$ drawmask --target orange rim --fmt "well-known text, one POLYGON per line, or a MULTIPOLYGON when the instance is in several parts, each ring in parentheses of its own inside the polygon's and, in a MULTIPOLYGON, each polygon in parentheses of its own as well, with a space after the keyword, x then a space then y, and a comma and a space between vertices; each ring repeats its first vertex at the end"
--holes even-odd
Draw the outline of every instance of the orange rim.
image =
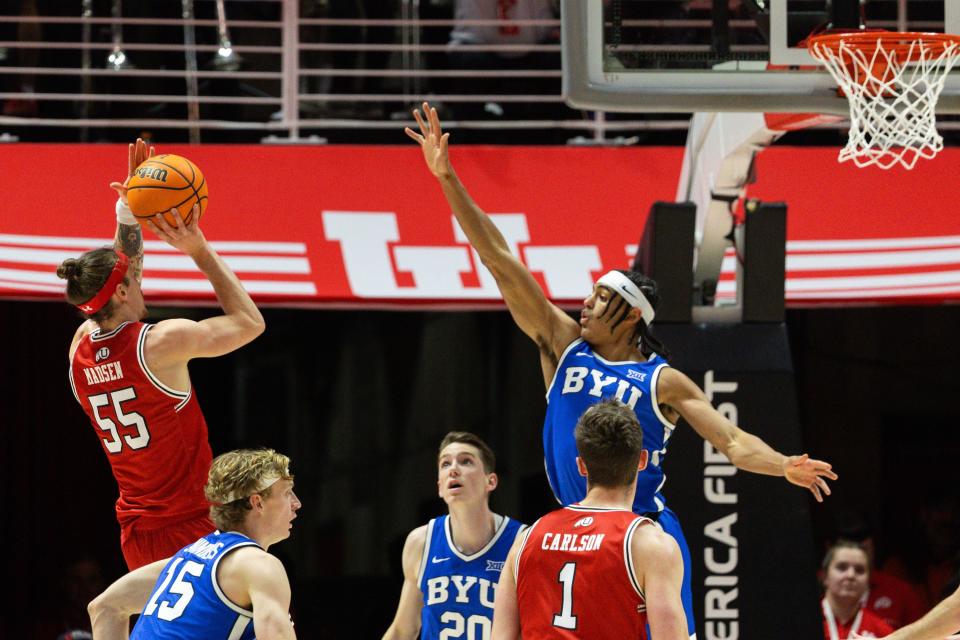
POLYGON ((938 55, 945 49, 953 46, 957 48, 951 55, 960 55, 960 35, 947 34, 931 32, 892 32, 876 30, 850 32, 826 33, 810 36, 807 40, 807 46, 813 56, 823 60, 822 49, 829 50, 834 56, 838 55, 841 44, 858 50, 872 51, 879 47, 894 54, 899 63, 914 62, 925 56, 938 55), (915 46, 919 43, 926 46, 915 46))

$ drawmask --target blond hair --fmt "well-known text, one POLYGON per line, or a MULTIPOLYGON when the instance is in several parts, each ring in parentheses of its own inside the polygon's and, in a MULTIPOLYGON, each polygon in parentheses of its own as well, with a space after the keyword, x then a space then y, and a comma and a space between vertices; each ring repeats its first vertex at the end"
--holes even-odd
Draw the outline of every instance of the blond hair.
POLYGON ((265 498, 269 497, 272 484, 281 479, 292 480, 294 476, 289 473, 289 458, 271 449, 262 449, 252 450, 246 449, 227 452, 214 459, 211 465, 204 490, 207 500, 211 502, 210 513, 211 519, 219 530, 234 530, 242 525, 248 511, 252 508, 248 499, 251 495, 258 494, 265 498))

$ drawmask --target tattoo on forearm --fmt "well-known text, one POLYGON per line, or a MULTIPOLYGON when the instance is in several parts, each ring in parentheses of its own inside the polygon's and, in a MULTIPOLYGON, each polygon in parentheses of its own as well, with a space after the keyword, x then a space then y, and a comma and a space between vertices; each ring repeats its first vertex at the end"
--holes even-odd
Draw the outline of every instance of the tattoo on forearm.
POLYGON ((138 282, 142 280, 143 257, 144 252, 142 230, 139 224, 130 225, 118 224, 117 235, 115 245, 117 249, 121 251, 130 258, 130 265, 133 275, 138 282))

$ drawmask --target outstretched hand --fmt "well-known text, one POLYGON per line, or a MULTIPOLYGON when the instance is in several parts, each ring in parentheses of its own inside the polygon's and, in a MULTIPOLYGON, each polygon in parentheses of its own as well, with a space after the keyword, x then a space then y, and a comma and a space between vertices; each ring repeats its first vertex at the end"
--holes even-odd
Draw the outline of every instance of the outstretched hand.
POLYGON ((825 479, 835 480, 839 478, 832 470, 832 466, 826 462, 812 459, 806 454, 798 456, 789 456, 784 464, 784 475, 790 483, 809 489, 818 502, 823 502, 823 494, 830 495, 831 491, 825 479))
POLYGON ((117 191, 119 197, 126 203, 127 189, 127 185, 136 168, 145 161, 155 155, 155 147, 146 143, 143 139, 137 138, 136 142, 128 145, 128 170, 127 177, 123 183, 115 182, 110 183, 110 187, 117 191))
POLYGON ((424 117, 417 108, 412 111, 419 128, 420 134, 408 127, 403 131, 421 146, 427 166, 435 177, 443 177, 452 173, 448 152, 448 145, 449 133, 443 133, 436 109, 424 101, 423 106, 424 117))
POLYGON ((192 215, 189 223, 185 223, 177 207, 170 210, 177 223, 176 227, 169 224, 164 215, 156 215, 146 221, 147 226, 161 239, 191 257, 203 249, 207 243, 198 223, 201 214, 199 204, 194 204, 192 215))

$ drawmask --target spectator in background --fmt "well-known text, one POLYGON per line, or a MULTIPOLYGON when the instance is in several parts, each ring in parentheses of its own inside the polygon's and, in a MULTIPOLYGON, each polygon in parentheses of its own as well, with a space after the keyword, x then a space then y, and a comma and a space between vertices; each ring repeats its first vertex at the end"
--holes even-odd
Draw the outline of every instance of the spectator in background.
POLYGON ((927 603, 908 582, 876 568, 876 551, 873 533, 869 525, 862 519, 856 516, 852 516, 838 526, 838 539, 851 541, 861 546, 867 554, 870 566, 870 575, 866 599, 866 608, 881 617, 895 630, 920 618, 928 609, 927 603))
MULTIPOLYGON (((549 26, 512 25, 496 24, 483 25, 469 24, 470 20, 550 20, 556 17, 556 0, 454 0, 454 17, 457 22, 450 34, 450 44, 454 47, 465 44, 533 45, 547 41, 555 29, 549 26)), ((529 54, 529 50, 519 50, 496 52, 501 58, 521 58, 529 54)))
POLYGON ((867 552, 858 544, 848 541, 839 541, 830 547, 825 556, 822 567, 824 574, 823 581, 825 592, 821 605, 822 609, 825 640, 846 640, 856 633, 865 638, 882 637, 894 631, 884 620, 862 605, 868 588, 870 573, 870 564, 867 552))
POLYGON ((905 545, 898 556, 889 557, 882 568, 890 574, 918 585, 925 594, 928 602, 936 602, 946 597, 951 583, 960 568, 960 513, 957 496, 944 491, 927 495, 921 506, 918 520, 921 530, 919 539, 905 545))
MULTIPOLYGON (((555 20, 559 14, 556 0, 454 0, 455 25, 450 34, 449 49, 449 67, 458 70, 498 70, 507 72, 521 70, 560 70, 560 53, 534 50, 535 45, 559 42, 558 27, 545 25, 497 24, 482 25, 470 24, 470 20, 555 20), (502 45, 510 48, 494 51, 465 49, 464 45, 502 45)), ((450 89, 453 94, 490 94, 560 95, 559 77, 488 77, 458 76, 451 82, 450 89)), ((482 103, 458 102, 450 106, 458 119, 473 119, 488 116, 520 116, 532 113, 529 104, 501 104, 492 99, 482 103)), ((544 110, 544 104, 534 104, 533 109, 538 116, 544 110)))

